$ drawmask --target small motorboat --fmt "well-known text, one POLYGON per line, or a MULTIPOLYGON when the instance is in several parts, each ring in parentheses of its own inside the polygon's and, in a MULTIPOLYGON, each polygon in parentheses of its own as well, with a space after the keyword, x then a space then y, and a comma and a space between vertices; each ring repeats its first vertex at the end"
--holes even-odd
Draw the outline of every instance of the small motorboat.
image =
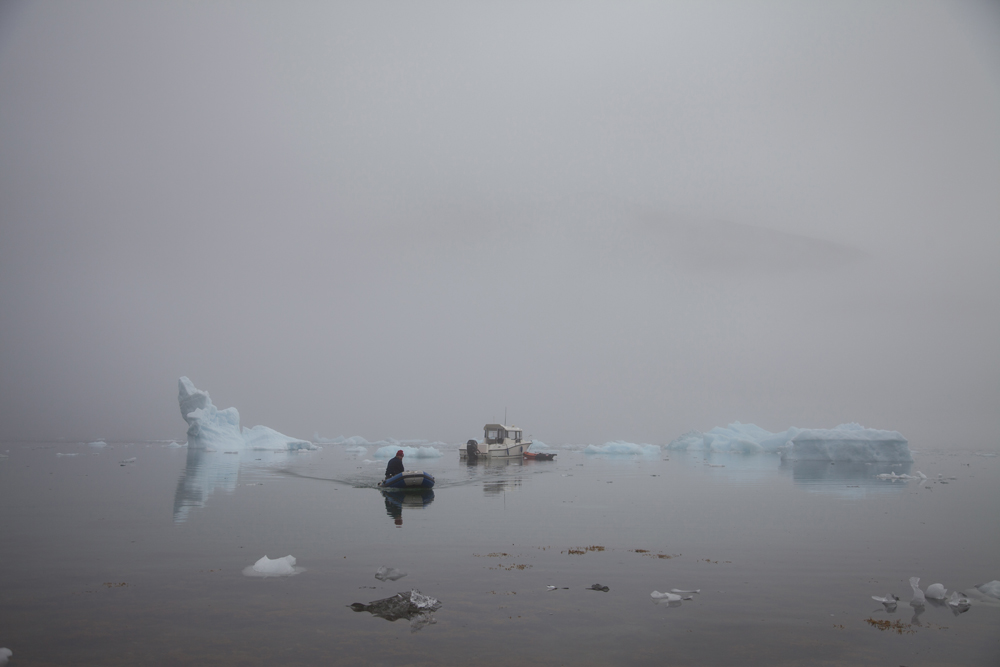
POLYGON ((556 453, 526 452, 525 451, 523 455, 525 460, 545 460, 549 461, 554 460, 556 453))
POLYGON ((528 450, 533 441, 524 439, 522 428, 500 424, 485 424, 484 429, 484 440, 481 444, 476 440, 469 440, 465 446, 459 448, 460 460, 472 460, 488 458, 508 458, 521 459, 523 454, 528 450))
POLYGON ((428 473, 421 471, 404 471, 386 479, 378 484, 378 488, 397 490, 415 490, 428 489, 433 487, 435 483, 434 477, 428 473))

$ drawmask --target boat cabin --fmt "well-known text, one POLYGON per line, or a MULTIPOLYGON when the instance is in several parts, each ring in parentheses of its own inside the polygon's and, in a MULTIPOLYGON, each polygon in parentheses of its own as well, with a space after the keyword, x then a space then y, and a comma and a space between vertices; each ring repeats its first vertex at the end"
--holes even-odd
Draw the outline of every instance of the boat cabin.
POLYGON ((508 426, 500 424, 486 424, 484 428, 484 436, 486 444, 503 444, 505 439, 518 443, 522 442, 522 429, 515 426, 508 426))

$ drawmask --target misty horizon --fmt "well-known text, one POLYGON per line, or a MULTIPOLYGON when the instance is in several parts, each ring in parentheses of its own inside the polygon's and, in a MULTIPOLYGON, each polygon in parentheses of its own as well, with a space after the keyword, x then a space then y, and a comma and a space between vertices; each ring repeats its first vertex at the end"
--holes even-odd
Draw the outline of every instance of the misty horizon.
POLYGON ((261 424, 299 438, 349 436, 463 442, 503 415, 545 443, 668 442, 683 433, 741 421, 774 431, 852 423, 901 432, 914 447, 996 447, 1000 420, 1000 265, 1000 12, 994 4, 973 2, 671 4, 413 5, 6 3, 0 9, 0 431, 2 440, 182 439, 186 428, 177 407, 177 378, 187 376, 221 408, 236 406, 246 427, 261 424))

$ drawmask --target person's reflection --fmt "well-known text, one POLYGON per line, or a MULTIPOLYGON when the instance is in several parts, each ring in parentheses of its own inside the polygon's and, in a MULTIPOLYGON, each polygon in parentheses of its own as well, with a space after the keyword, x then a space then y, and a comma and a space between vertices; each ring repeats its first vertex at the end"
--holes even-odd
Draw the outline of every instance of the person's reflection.
POLYGON ((396 494, 385 493, 384 496, 386 511, 387 514, 392 517, 396 526, 402 526, 402 498, 398 499, 394 497, 396 494))
POLYGON ((422 509, 431 503, 434 498, 434 492, 430 489, 423 489, 418 491, 414 490, 410 491, 382 491, 384 498, 386 514, 392 518, 396 526, 401 526, 403 509, 405 507, 412 509, 422 509))

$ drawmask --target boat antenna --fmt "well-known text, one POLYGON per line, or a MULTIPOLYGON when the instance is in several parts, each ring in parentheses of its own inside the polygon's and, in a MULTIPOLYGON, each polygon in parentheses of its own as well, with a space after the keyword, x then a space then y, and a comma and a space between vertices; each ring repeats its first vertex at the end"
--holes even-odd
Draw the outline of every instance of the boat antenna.
POLYGON ((505 405, 505 416, 504 423, 506 426, 507 422, 507 409, 505 405))

